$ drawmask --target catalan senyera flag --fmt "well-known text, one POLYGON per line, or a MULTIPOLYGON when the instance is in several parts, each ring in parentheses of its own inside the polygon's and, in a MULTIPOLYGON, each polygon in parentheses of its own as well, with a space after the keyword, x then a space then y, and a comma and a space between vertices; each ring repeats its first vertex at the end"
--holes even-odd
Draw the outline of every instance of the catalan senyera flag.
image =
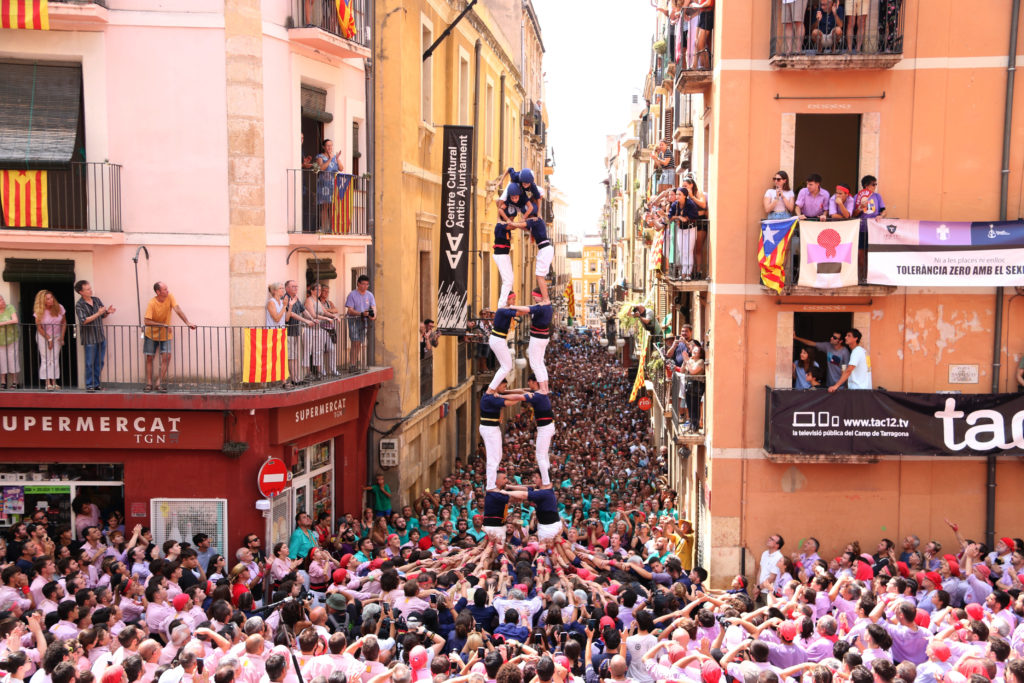
POLYGON ((645 367, 650 334, 646 329, 641 327, 636 338, 641 350, 638 362, 637 372, 635 381, 629 397, 630 404, 636 400, 639 390, 643 385, 645 381, 645 367))
POLYGON ((785 265, 786 252, 798 221, 795 217, 783 219, 761 221, 761 232, 757 257, 761 270, 761 281, 767 287, 780 294, 786 280, 785 265))
POLYGON ((48 0, 0 0, 0 28, 11 29, 49 30, 48 7, 48 0))
POLYGON ((10 170, 0 170, 0 203, 3 209, 5 224, 10 228, 24 227, 49 228, 47 185, 47 172, 39 170, 20 171, 10 170))
POLYGON ((357 32, 352 5, 353 0, 334 0, 336 5, 340 30, 343 37, 350 40, 355 38, 357 32))
POLYGON ((263 383, 285 381, 289 379, 287 343, 288 343, 286 328, 248 328, 244 330, 243 345, 243 383, 263 383))
POLYGON ((570 317, 575 318, 575 301, 573 284, 570 282, 566 288, 567 310, 570 317))
POLYGON ((353 193, 348 191, 352 180, 351 174, 335 174, 335 191, 332 197, 332 205, 331 210, 333 234, 348 234, 352 230, 353 200, 353 193))
POLYGON ((649 270, 662 270, 664 245, 664 237, 665 229, 661 230, 655 230, 650 253, 650 266, 649 270))

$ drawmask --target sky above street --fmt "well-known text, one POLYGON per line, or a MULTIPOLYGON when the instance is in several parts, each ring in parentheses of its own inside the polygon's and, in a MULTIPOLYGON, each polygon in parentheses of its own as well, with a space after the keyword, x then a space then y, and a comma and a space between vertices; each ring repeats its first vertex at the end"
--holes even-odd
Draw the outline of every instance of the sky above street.
POLYGON ((551 183, 565 193, 569 203, 568 226, 570 233, 582 234, 593 231, 598 225, 604 198, 604 161, 607 135, 621 133, 630 120, 631 98, 634 92, 640 96, 650 61, 650 42, 655 28, 654 11, 649 0, 592 0, 582 3, 565 0, 532 0, 540 22, 544 44, 545 96, 549 119, 549 146, 553 148, 556 166, 551 183))

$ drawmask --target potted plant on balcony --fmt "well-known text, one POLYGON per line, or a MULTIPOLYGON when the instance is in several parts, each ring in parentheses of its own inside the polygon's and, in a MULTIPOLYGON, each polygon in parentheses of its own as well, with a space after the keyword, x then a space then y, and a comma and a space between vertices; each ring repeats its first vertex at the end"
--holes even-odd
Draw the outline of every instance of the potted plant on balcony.
POLYGON ((667 49, 667 41, 664 39, 659 39, 652 44, 652 49, 655 53, 660 54, 664 54, 667 49))

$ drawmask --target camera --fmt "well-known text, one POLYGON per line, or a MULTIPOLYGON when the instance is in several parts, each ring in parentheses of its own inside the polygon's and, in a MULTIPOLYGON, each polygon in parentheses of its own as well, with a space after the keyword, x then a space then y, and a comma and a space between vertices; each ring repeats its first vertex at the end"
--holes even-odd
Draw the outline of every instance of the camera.
POLYGON ((408 630, 407 622, 404 617, 398 617, 395 621, 395 625, 398 630, 403 632, 408 630))
POLYGON ((373 306, 370 306, 367 311, 367 315, 372 318, 375 317, 375 310, 373 306))
POLYGON ((390 630, 391 624, 391 618, 384 617, 381 621, 381 631, 386 632, 390 630))

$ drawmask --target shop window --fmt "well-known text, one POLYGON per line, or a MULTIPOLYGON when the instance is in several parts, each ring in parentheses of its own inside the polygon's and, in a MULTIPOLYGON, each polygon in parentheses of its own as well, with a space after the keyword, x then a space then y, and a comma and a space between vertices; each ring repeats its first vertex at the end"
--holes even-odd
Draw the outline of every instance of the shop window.
POLYGON ((99 526, 103 527, 112 512, 124 517, 123 466, 114 464, 34 463, 5 463, 0 474, 0 530, 29 518, 37 510, 44 510, 50 523, 55 529, 66 528, 71 530, 74 539, 79 539, 78 529, 92 524, 94 520, 81 518, 77 513, 83 510, 93 510, 84 503, 94 505, 99 512, 99 526))
POLYGON ((227 554, 227 499, 153 498, 150 502, 150 512, 151 528, 155 545, 160 546, 167 540, 186 541, 190 542, 195 534, 202 533, 208 535, 211 540, 211 546, 227 554))

